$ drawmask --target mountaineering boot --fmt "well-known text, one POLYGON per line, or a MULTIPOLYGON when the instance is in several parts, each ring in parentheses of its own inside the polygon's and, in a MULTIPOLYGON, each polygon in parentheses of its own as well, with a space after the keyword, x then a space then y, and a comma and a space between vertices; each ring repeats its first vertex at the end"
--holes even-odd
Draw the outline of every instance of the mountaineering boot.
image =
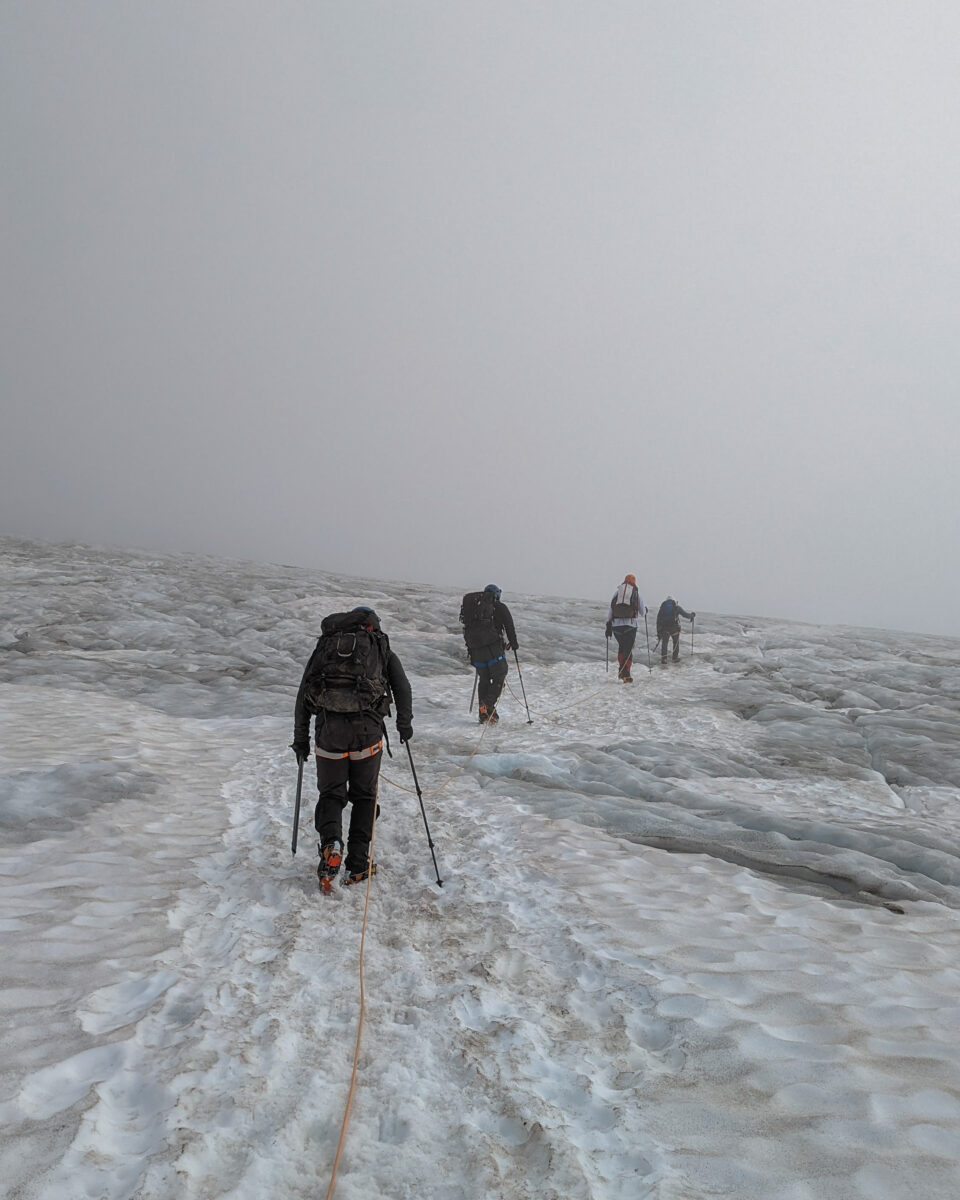
POLYGON ((343 851, 342 841, 336 840, 318 848, 320 859, 318 866, 318 878, 320 889, 326 893, 330 892, 334 880, 339 872, 342 861, 343 851))
POLYGON ((622 676, 622 683, 633 683, 633 676, 629 673, 627 673, 622 676))
POLYGON ((492 725, 498 723, 499 719, 499 716, 495 708, 490 710, 487 719, 488 723, 492 725))
POLYGON ((348 887, 366 881, 369 876, 377 874, 377 865, 374 863, 369 867, 361 871, 345 874, 341 881, 341 887, 348 887))
POLYGON ((486 707, 482 702, 479 706, 479 723, 486 723, 489 715, 486 707))
POLYGON ((679 652, 675 652, 672 656, 672 661, 674 662, 678 662, 680 657, 679 652))

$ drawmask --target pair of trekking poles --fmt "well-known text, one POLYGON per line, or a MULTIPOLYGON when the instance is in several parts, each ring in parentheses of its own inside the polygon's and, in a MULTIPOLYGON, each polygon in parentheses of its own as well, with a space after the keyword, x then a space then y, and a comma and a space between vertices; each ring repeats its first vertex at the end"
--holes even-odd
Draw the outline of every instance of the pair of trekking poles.
MULTIPOLYGON (((410 748, 410 744, 407 740, 404 744, 406 748, 428 842, 436 875, 437 886, 442 888, 443 882, 440 877, 435 852, 435 847, 431 836, 423 802, 423 798, 410 748)), ((298 836, 300 817, 304 759, 298 759, 298 773, 291 849, 294 856, 297 852, 298 836)))
MULTIPOLYGON (((648 670, 652 671, 651 657, 649 641, 649 630, 648 626, 647 615, 644 613, 645 635, 648 663, 648 670)), ((694 650, 694 638, 695 618, 691 618, 691 657, 693 656, 694 650)), ((609 673, 610 637, 606 638, 606 669, 609 673)), ((655 647, 659 645, 661 639, 659 634, 657 640, 655 647)))

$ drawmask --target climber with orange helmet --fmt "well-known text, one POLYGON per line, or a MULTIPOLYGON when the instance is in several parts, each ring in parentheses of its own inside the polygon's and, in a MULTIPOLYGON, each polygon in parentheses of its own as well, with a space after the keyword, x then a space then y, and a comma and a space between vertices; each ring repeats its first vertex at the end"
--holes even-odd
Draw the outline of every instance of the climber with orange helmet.
POLYGON ((635 576, 628 573, 617 589, 610 603, 605 632, 608 640, 611 636, 616 638, 618 645, 618 678, 625 683, 632 682, 632 653, 637 635, 638 618, 646 615, 647 609, 638 590, 635 576))

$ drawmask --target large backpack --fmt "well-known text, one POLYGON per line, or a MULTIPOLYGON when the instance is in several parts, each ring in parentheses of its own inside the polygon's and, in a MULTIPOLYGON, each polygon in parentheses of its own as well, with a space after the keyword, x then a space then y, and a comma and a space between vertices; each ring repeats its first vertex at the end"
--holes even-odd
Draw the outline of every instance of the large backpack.
POLYGON ((661 605, 658 611, 657 620, 657 628, 667 628, 672 627, 678 620, 676 601, 668 597, 661 605))
POLYGON ((468 649, 478 648, 500 644, 500 632, 495 620, 494 614, 497 601, 495 595, 489 591, 468 593, 464 595, 460 612, 460 621, 463 625, 463 634, 468 649))
POLYGON ((636 588, 625 581, 618 589, 613 599, 611 607, 613 618, 622 619, 636 617, 639 607, 636 600, 636 588))
POLYGON ((369 613, 333 613, 321 622, 321 635, 306 668, 302 685, 307 710, 314 713, 324 710, 341 713, 372 712, 380 716, 388 716, 391 699, 388 677, 389 640, 379 629, 369 630, 363 626, 370 621, 369 613))

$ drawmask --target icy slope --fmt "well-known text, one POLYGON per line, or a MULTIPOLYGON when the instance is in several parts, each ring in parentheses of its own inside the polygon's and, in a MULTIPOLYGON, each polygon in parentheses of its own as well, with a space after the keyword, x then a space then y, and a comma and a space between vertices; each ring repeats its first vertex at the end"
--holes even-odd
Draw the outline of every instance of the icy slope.
POLYGON ((456 631, 457 597, 448 591, 243 564, 0 542, 0 911, 4 940, 0 1013, 0 1175, 12 1197, 312 1197, 325 1194, 347 1093, 359 1005, 358 958, 362 889, 317 896, 308 804, 297 858, 288 851, 296 769, 288 745, 293 694, 323 614, 359 602, 374 604, 415 685, 415 754, 445 887, 437 888, 405 757, 386 762, 365 957, 367 1010, 357 1089, 336 1189, 337 1197, 685 1198, 953 1197, 960 1192, 960 808, 960 645, 937 639, 703 615, 678 667, 638 669, 631 689, 603 672, 603 598, 596 604, 510 595, 534 722, 506 695, 501 725, 483 735, 467 714, 471 680, 456 631))

